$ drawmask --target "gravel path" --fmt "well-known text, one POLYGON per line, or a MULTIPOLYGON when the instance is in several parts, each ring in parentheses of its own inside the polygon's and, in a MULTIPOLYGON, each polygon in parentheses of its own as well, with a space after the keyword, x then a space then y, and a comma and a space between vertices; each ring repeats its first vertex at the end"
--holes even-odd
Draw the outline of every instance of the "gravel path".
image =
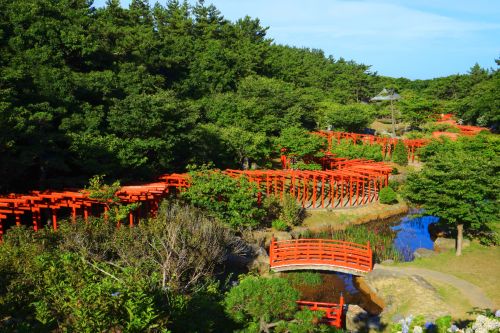
POLYGON ((495 307, 494 303, 487 297, 481 288, 469 282, 449 274, 427 269, 410 267, 401 267, 385 266, 376 264, 374 269, 387 270, 402 273, 408 275, 418 275, 425 279, 429 279, 448 284, 459 290, 466 298, 468 298, 472 306, 484 309, 485 308, 494 309, 495 307))

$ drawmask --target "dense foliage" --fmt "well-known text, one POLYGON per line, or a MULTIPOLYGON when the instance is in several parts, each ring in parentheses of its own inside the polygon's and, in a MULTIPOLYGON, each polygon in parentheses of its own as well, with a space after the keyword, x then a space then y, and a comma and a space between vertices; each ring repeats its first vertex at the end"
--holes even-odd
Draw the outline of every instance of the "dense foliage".
POLYGON ((420 205, 426 210, 426 214, 433 215, 440 217, 442 222, 455 230, 458 225, 463 225, 466 234, 479 237, 486 242, 498 242, 500 211, 498 204, 500 189, 499 138, 494 135, 482 134, 474 138, 462 138, 457 141, 436 141, 423 149, 423 156, 426 162, 422 171, 412 174, 408 177, 405 189, 406 197, 410 202, 420 205))
POLYGON ((379 193, 379 197, 380 203, 385 204, 392 204, 397 202, 397 195, 393 188, 389 186, 382 188, 379 193))
POLYGON ((378 161, 383 161, 382 148, 378 145, 373 145, 365 144, 367 145, 353 143, 351 139, 342 139, 338 145, 335 139, 332 145, 331 152, 337 157, 352 159, 357 159, 361 158, 378 161))
POLYGON ((367 127, 368 127, 373 120, 374 116, 374 112, 371 107, 365 104, 354 104, 344 105, 328 102, 323 102, 321 105, 320 113, 321 115, 320 120, 324 128, 330 128, 336 131, 355 132, 362 132, 367 127))
POLYGON ((322 51, 297 48, 273 44, 258 20, 246 17, 231 23, 213 6, 199 2, 193 5, 175 0, 150 6, 146 0, 132 0, 129 9, 121 8, 118 0, 110 0, 104 8, 94 8, 88 0, 21 0, 0 2, 0 166, 0 192, 82 185, 91 176, 101 173, 123 181, 151 178, 160 173, 182 170, 190 163, 214 163, 219 168, 265 165, 279 150, 274 141, 287 128, 324 129, 331 125, 335 129, 362 131, 373 118, 387 113, 387 105, 372 107, 364 104, 383 87, 394 88, 405 98, 396 107, 401 109, 401 117, 416 126, 438 112, 455 112, 467 122, 497 127, 499 116, 499 72, 474 66, 468 74, 423 81, 380 77, 369 71, 369 66, 327 56, 322 51))
POLYGON ((269 278, 250 276, 246 276, 240 281, 239 285, 233 288, 229 291, 225 300, 225 304, 226 312, 238 323, 244 324, 245 328, 244 332, 289 332, 293 333, 308 332, 329 332, 333 330, 324 325, 316 325, 315 323, 323 314, 318 311, 311 311, 307 309, 299 311, 296 302, 299 299, 300 293, 294 289, 287 279, 273 277, 269 278))
POLYGON ((88 0, 69 1, 21 0, 0 2, 0 152, 0 191, 81 185, 92 175, 103 174, 124 180, 150 178, 158 173, 183 169, 189 163, 213 162, 220 167, 264 162, 271 152, 277 152, 272 139, 287 127, 315 128, 319 101, 332 99, 343 104, 369 98, 371 74, 368 66, 326 57, 321 51, 273 45, 259 21, 248 17, 230 23, 215 7, 199 3, 192 5, 174 0, 151 7, 146 0, 132 0, 129 9, 121 8, 118 0, 110 0, 104 8, 94 8, 88 0))
POLYGON ((398 140, 394 148, 393 156, 392 157, 394 162, 398 164, 399 165, 404 166, 408 164, 408 152, 403 140, 398 140))
POLYGON ((229 253, 237 254, 240 245, 229 229, 217 222, 205 217, 192 208, 175 205, 164 204, 156 219, 145 220, 134 228, 116 228, 116 220, 91 218, 86 225, 82 220, 75 224, 61 223, 57 233, 48 228, 38 232, 16 227, 8 231, 0 248, 0 311, 3 319, 0 323, 0 330, 10 332, 51 332, 55 330, 85 332, 117 331, 126 332, 163 332, 168 329, 179 332, 231 331, 235 324, 223 314, 222 308, 217 312, 221 292, 213 277, 229 253), (202 309, 210 315, 195 323, 183 324, 182 318, 191 316, 194 308, 202 309))

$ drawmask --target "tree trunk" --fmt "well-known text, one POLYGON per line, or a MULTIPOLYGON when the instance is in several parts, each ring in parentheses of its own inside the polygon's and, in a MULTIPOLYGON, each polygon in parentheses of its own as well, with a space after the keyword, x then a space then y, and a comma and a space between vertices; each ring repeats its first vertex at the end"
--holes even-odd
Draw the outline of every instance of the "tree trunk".
POLYGON ((260 328, 260 332, 269 333, 269 329, 268 325, 264 319, 265 318, 261 317, 259 323, 260 328))
POLYGON ((462 253, 463 232, 463 224, 458 224, 457 227, 457 237, 456 252, 456 256, 460 256, 462 253))
POLYGON ((395 127, 395 116, 393 104, 392 98, 390 101, 391 115, 391 124, 392 136, 394 137, 396 136, 395 127))

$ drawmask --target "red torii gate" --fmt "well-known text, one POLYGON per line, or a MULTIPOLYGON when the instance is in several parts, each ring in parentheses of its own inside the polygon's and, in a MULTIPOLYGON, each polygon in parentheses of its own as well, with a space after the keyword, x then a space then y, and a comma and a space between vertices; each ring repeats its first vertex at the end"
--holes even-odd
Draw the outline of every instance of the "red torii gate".
POLYGON ((384 164, 373 162, 375 165, 356 165, 337 170, 314 171, 302 170, 229 170, 223 171, 231 177, 245 176, 251 182, 255 183, 267 195, 272 194, 282 199, 285 192, 296 198, 304 208, 337 208, 360 205, 377 200, 379 190, 388 185, 388 177, 392 169, 384 164))
POLYGON ((326 138, 328 143, 328 151, 332 150, 334 139, 338 145, 343 140, 351 140, 354 144, 373 145, 377 145, 381 146, 383 158, 390 158, 399 140, 402 140, 408 152, 408 159, 414 162, 417 149, 422 147, 428 144, 431 141, 427 139, 402 139, 383 137, 373 135, 344 132, 324 131, 312 132, 313 135, 318 135, 326 138))

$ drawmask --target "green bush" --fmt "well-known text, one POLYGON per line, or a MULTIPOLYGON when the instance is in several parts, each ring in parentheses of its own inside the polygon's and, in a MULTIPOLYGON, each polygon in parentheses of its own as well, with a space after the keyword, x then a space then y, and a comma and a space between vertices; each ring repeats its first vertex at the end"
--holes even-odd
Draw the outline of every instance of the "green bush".
POLYGON ((321 108, 320 112, 322 115, 320 122, 325 126, 331 125, 336 131, 359 132, 366 128, 370 124, 373 119, 373 110, 371 106, 357 103, 358 104, 352 104, 344 105, 325 101, 320 104, 321 108))
POLYGON ((304 218, 304 210, 302 206, 298 202, 295 197, 285 192, 281 201, 282 209, 279 217, 286 225, 290 227, 300 225, 304 218))
POLYGON ((322 166, 320 164, 314 163, 306 163, 302 161, 300 161, 291 166, 297 170, 312 170, 310 171, 318 170, 322 170, 322 166))
POLYGON ((284 231, 288 229, 288 225, 282 220, 281 219, 277 219, 272 222, 272 228, 278 231, 284 231))
POLYGON ((393 161, 399 165, 408 165, 408 154, 406 146, 404 144, 403 140, 398 140, 398 141, 395 147, 393 155, 393 161))
POLYGON ((371 145, 353 144, 352 140, 344 139, 338 144, 335 140, 332 145, 331 151, 336 157, 352 159, 356 159, 361 158, 378 161, 383 161, 382 148, 378 145, 371 145))
MULTIPOLYGON (((0 320, 0 332, 7 332, 165 332, 172 328, 177 332, 210 332, 209 326, 218 328, 222 325, 231 325, 220 306, 221 290, 213 281, 216 267, 220 266, 236 240, 229 228, 211 218, 205 218, 195 208, 163 203, 156 218, 146 219, 133 228, 116 228, 116 224, 109 219, 89 218, 86 224, 79 219, 75 225, 61 220, 57 232, 49 228, 34 232, 24 227, 11 227, 4 236, 0 249, 0 314, 12 320, 0 320), (182 321, 200 308, 213 310, 210 321, 190 323, 188 330, 182 321)), ((218 332, 229 330, 213 329, 218 332)))
POLYGON ((231 289, 227 294, 225 301, 225 305, 226 311, 231 318, 237 322, 242 324, 249 328, 257 328, 260 326, 260 331, 257 329, 256 332, 261 332, 269 331, 269 324, 282 320, 290 320, 297 311, 296 301, 300 298, 300 293, 294 289, 286 279, 280 278, 266 278, 251 276, 246 276, 241 280, 239 284, 231 289))
POLYGON ((266 214, 265 210, 258 202, 258 190, 256 184, 249 182, 244 176, 236 179, 224 174, 217 170, 209 170, 205 168, 199 171, 194 171, 190 173, 191 181, 191 185, 186 191, 182 193, 182 197, 193 205, 202 209, 209 215, 216 218, 235 229, 247 227, 256 227, 262 223, 266 214))
POLYGON ((385 204, 392 204, 397 202, 397 195, 395 191, 389 186, 381 189, 379 193, 379 197, 380 203, 385 204))

